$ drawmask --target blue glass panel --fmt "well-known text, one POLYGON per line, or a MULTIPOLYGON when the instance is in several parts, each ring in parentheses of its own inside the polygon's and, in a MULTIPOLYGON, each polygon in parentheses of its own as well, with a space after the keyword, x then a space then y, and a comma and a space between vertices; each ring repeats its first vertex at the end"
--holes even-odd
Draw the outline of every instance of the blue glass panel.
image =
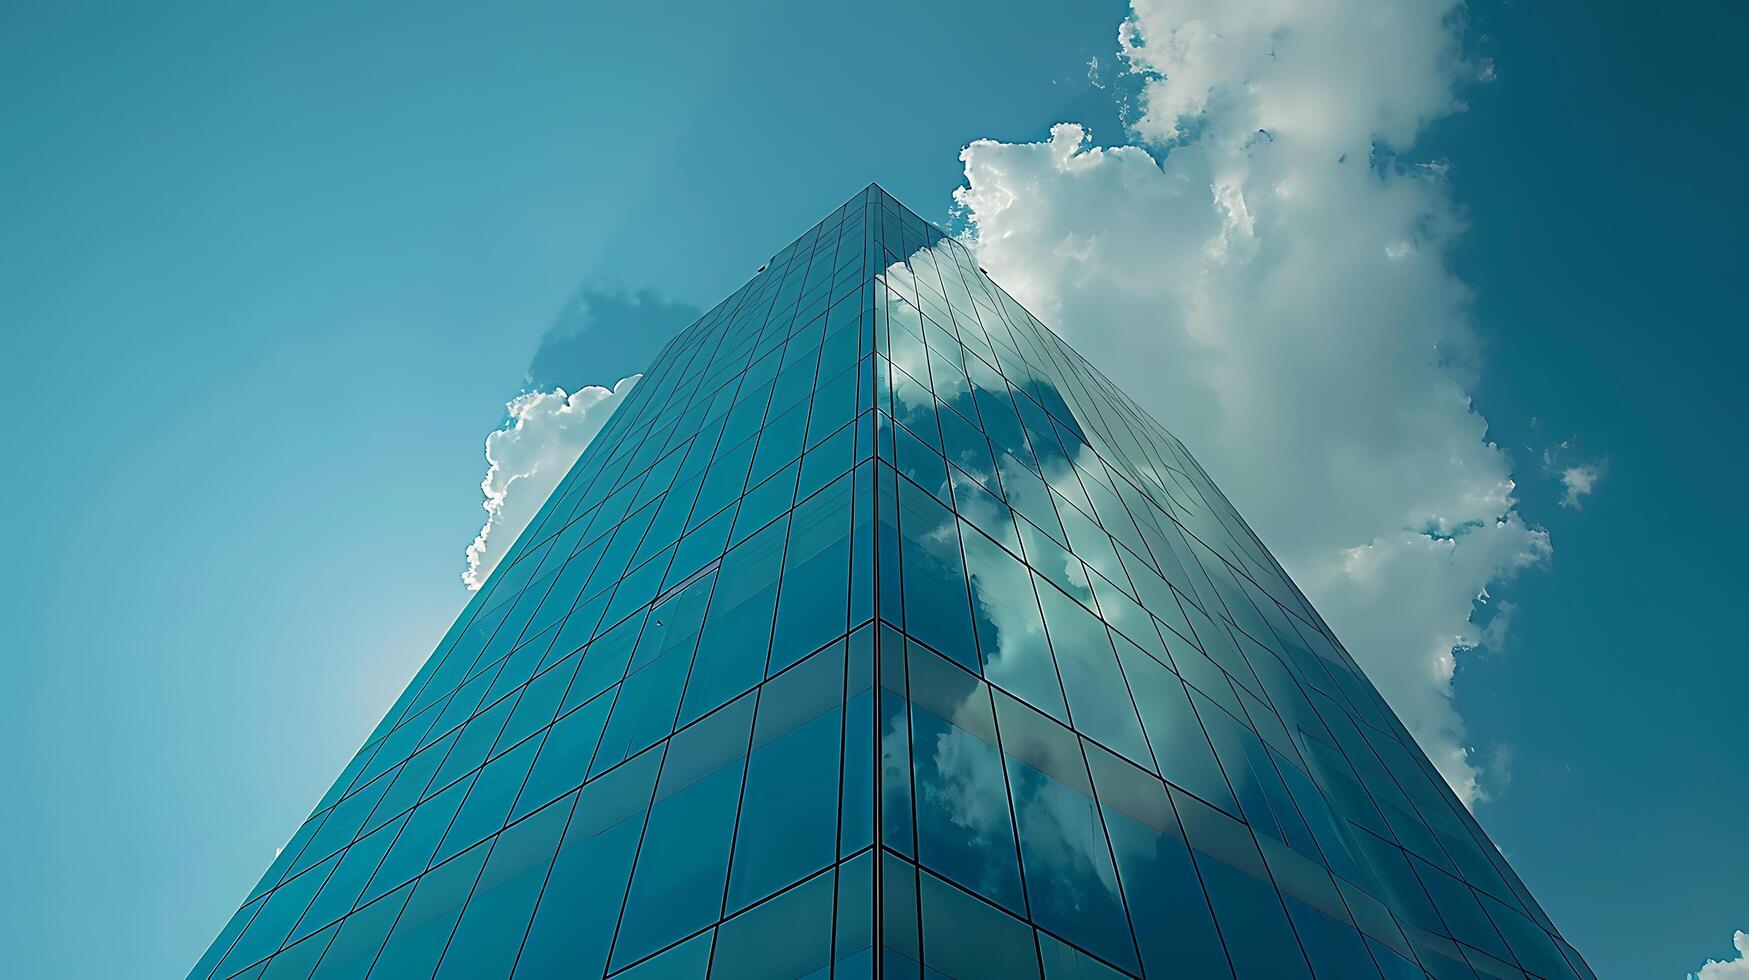
POLYGON ((279 886, 271 895, 237 942, 219 962, 217 976, 227 976, 270 955, 279 948, 340 859, 335 856, 279 886))
POLYGON ((487 759, 508 717, 512 704, 502 701, 473 717, 461 731, 457 740, 433 781, 433 786, 442 787, 482 765, 487 759))
POLYGON ((997 487, 995 458, 983 433, 958 412, 949 410, 938 413, 947 457, 986 488, 994 491, 997 487))
POLYGON ((318 933, 292 945, 275 955, 269 964, 259 974, 260 980, 307 980, 319 960, 338 931, 340 925, 336 924, 318 933))
POLYGON ((496 841, 438 969, 437 977, 465 978, 509 975, 570 814, 570 808, 562 805, 549 808, 505 830, 496 841))
POLYGON ((710 466, 688 525, 689 530, 733 503, 741 495, 751 461, 754 442, 750 439, 721 451, 710 466))
MULTIPOLYGON (((210 975, 223 955, 227 953, 243 930, 261 908, 261 904, 252 901, 239 909, 226 924, 190 973, 190 978, 202 978, 210 975)), ((271 866, 269 872, 273 873, 271 866)))
MULTIPOLYGON (((543 978, 572 971, 585 976, 602 975, 661 760, 661 750, 652 750, 585 786, 577 797, 571 822, 565 833, 516 968, 517 978, 543 978)), ((571 809, 563 801, 552 809, 571 809)))
POLYGON ((1387 980, 1426 980, 1427 974, 1411 961, 1369 937, 1367 941, 1367 946, 1374 959, 1375 964, 1387 980))
POLYGON ((885 620, 903 624, 904 602, 900 570, 901 550, 899 528, 898 485, 902 480, 890 469, 878 466, 873 468, 875 488, 877 492, 877 540, 875 552, 878 557, 878 605, 885 620))
POLYGON ((1045 980, 1123 980, 1125 974, 1046 933, 1039 932, 1038 939, 1045 980))
POLYGON ((883 948, 883 979, 903 977, 913 979, 919 976, 922 956, 919 932, 918 877, 916 866, 883 852, 880 857, 882 864, 881 893, 879 897, 882 913, 880 942, 883 948))
POLYGON ((852 546, 852 565, 850 571, 850 624, 861 624, 873 616, 874 578, 873 562, 875 537, 874 528, 874 466, 862 465, 853 473, 854 487, 852 546))
POLYGON ((414 811, 366 888, 362 901, 368 902, 410 880, 426 868, 471 784, 466 779, 441 791, 425 801, 414 811))
POLYGON ((1005 498, 1014 511, 1042 530, 1049 538, 1060 546, 1064 543, 1065 536, 1058 521, 1047 487, 1041 478, 1010 454, 1004 453, 1000 457, 998 466, 1005 498))
POLYGON ((964 537, 983 672, 990 681, 1065 723, 1068 717, 1056 667, 1033 590, 1032 577, 1025 565, 987 538, 968 530, 964 537))
POLYGON ((513 745, 552 722, 578 665, 577 659, 567 659, 541 674, 528 684, 517 699, 509 720, 500 736, 498 747, 513 745))
POLYGON ((728 920, 720 926, 710 973, 713 980, 769 980, 823 976, 830 970, 832 955, 833 899, 834 875, 826 872, 728 920))
POLYGON ((998 695, 997 709, 1017 825, 1031 921, 1110 961, 1134 971, 1139 967, 1113 863, 1076 736, 1014 700, 998 695))
POLYGON ((1503 959, 1511 960, 1511 954, 1502 938, 1486 915, 1474 894, 1465 884, 1415 857, 1411 857, 1411 862, 1424 886, 1437 907, 1450 935, 1460 941, 1503 959))
POLYGON ((974 733, 915 705, 912 715, 915 762, 918 852, 921 863, 1015 911, 1024 910, 1012 820, 997 747, 974 733))
POLYGON ((367 883, 398 834, 405 819, 401 818, 375 831, 352 845, 345 853, 290 936, 295 940, 330 924, 352 910, 367 883))
POLYGON ((579 669, 561 705, 560 712, 564 713, 592 698, 621 680, 625 674, 643 625, 644 617, 635 616, 610 628, 585 648, 579 669))
MULTIPOLYGON (((847 423, 819 445, 811 448, 803 458, 797 489, 797 499, 804 500, 852 468, 855 462, 855 448, 856 432, 854 426, 847 423)), ((846 378, 853 378, 851 372, 846 372, 846 378)))
POLYGON ((911 484, 901 480, 899 491, 905 618, 907 632, 971 669, 977 669, 976 645, 972 633, 965 570, 961 555, 957 521, 951 512, 911 484))
POLYGON ((776 616, 769 673, 774 673, 844 632, 850 546, 851 476, 847 473, 828 488, 799 505, 793 513, 776 616))
POLYGON ((714 932, 706 932, 690 939, 617 975, 616 980, 705 980, 711 956, 714 932))
POLYGON ((1037 589, 1043 610, 1047 629, 1068 699, 1071 717, 1077 729, 1134 760, 1145 761, 1150 758, 1146 742, 1105 625, 1089 611, 1052 587, 1038 583, 1037 589))
POLYGON ((1149 974, 1219 977, 1231 976, 1194 864, 1163 784, 1112 755, 1092 747, 1087 756, 1145 970, 1149 974))
POLYGON ((363 980, 414 889, 413 885, 409 884, 354 913, 345 919, 312 975, 312 980, 363 980))
POLYGON ((1358 980, 1378 980, 1382 975, 1368 954, 1362 936, 1353 926, 1335 919, 1289 896, 1285 901, 1291 919, 1315 975, 1320 978, 1354 978, 1358 980))
POLYGON ((768 524, 790 508, 794 501, 794 491, 798 482, 799 462, 784 469, 764 482, 750 489, 741 502, 730 539, 738 544, 768 524))
POLYGON ((728 910, 735 911, 831 863, 835 859, 840 743, 843 719, 840 704, 844 673, 842 647, 833 647, 770 681, 760 693, 754 739, 741 806, 728 893, 728 910))
POLYGON ((332 809, 292 869, 292 874, 298 874, 318 861, 330 856, 353 841, 391 782, 392 774, 379 777, 368 786, 348 797, 332 809))
POLYGON ((1565 980, 1576 977, 1572 967, 1567 963, 1549 935, 1527 917, 1489 896, 1481 895, 1481 900, 1494 924, 1498 927, 1511 949, 1516 960, 1530 970, 1543 976, 1565 980))
POLYGON ((804 402, 787 409, 766 423, 757 446, 749 478, 755 485, 777 472, 780 467, 796 459, 802 453, 808 407, 804 402))
POLYGON ((1235 970, 1240 980, 1284 980, 1288 978, 1311 976, 1282 906, 1282 899, 1269 884, 1223 862, 1198 854, 1196 863, 1201 874, 1235 970))
POLYGON ((921 874, 920 899, 923 924, 923 946, 925 966, 955 980, 1013 980, 1041 976, 1032 935, 1024 923, 929 874, 921 874))
POLYGON ((487 764, 475 781, 442 842, 433 860, 440 862, 494 833, 504 826, 513 803, 529 771, 538 742, 531 739, 487 764))
POLYGON ((601 772, 667 736, 675 728, 675 715, 691 663, 692 650, 684 649, 675 651, 631 672, 621 686, 591 769, 591 775, 601 772))
POLYGON ((1163 777, 1206 800, 1232 812, 1239 809, 1207 737, 1190 703, 1185 687, 1171 670, 1149 657, 1135 654, 1127 649, 1120 652, 1126 677, 1133 690, 1150 745, 1163 777))
POLYGON ((720 918, 736 808, 740 794, 752 712, 751 696, 727 707, 676 736, 670 744, 629 891, 612 961, 618 969, 720 918))
POLYGON ((840 856, 847 855, 872 843, 874 807, 874 715, 875 693, 865 688, 859 693, 852 694, 845 707, 840 810, 840 856))
POLYGON ((813 399, 808 438, 810 448, 817 446, 832 434, 842 431, 842 426, 851 421, 855 414, 858 385, 861 373, 854 360, 827 360, 823 357, 821 374, 837 365, 844 365, 843 369, 820 383, 813 399))
POLYGON ((712 599, 700 642, 700 651, 682 703, 680 723, 685 724, 757 683, 764 674, 788 521, 779 521, 734 548, 725 556, 717 578, 721 585, 712 599))
MULTIPOLYGON (((897 470, 945 505, 951 505, 951 495, 945 461, 941 456, 904 426, 897 426, 894 431, 895 447, 895 461, 897 470)), ((927 428, 934 428, 933 418, 927 418, 927 428)))
POLYGON ((873 852, 865 852, 840 866, 837 876, 836 916, 833 942, 835 962, 834 973, 838 978, 866 980, 871 977, 873 962, 873 852))
POLYGON ((560 719, 551 726, 539 750, 539 754, 517 801, 512 816, 518 818, 542 806, 583 782, 598 743, 613 699, 611 694, 604 694, 560 719))
POLYGON ((372 969, 372 975, 387 977, 408 977, 429 974, 434 970, 451 936, 462 908, 478 877, 487 856, 488 846, 482 845, 464 853, 448 863, 435 868, 420 879, 372 969))
POLYGON ((881 776, 881 818, 883 843, 907 855, 914 854, 911 747, 909 705, 902 697, 892 691, 884 690, 880 692, 882 769, 881 776))

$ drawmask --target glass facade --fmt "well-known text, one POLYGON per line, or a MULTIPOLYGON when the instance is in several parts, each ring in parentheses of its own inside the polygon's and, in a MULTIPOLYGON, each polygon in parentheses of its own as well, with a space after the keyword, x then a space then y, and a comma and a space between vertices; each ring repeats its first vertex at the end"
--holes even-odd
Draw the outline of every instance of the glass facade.
POLYGON ((908 978, 1586 978, 1591 974, 1294 585, 1179 442, 987 278, 964 248, 872 185, 776 255, 746 284, 669 343, 189 975, 201 978, 523 977, 908 978))

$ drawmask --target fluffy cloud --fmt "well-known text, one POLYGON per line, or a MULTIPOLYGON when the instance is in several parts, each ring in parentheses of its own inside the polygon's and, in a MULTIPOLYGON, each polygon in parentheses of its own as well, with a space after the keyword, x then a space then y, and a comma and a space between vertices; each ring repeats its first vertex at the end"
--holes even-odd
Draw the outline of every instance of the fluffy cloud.
POLYGON ((1607 471, 1608 458, 1585 460, 1578 457, 1574 439, 1569 439, 1543 451, 1543 465, 1545 473, 1555 478, 1562 488, 1563 494, 1559 503, 1563 507, 1575 510, 1582 510, 1584 497, 1592 493, 1607 471))
POLYGON ((1733 936, 1733 945, 1738 954, 1736 958, 1728 961, 1717 961, 1709 959, 1701 968, 1697 974, 1689 973, 1689 980, 1749 980, 1749 934, 1742 931, 1736 931, 1733 936))
POLYGON ((485 447, 488 470, 481 484, 488 518, 466 553, 467 567, 461 577, 469 589, 479 589, 501 558, 641 375, 634 375, 621 380, 611 389, 589 385, 569 394, 562 388, 524 393, 507 404, 507 419, 502 427, 486 436, 485 447))
POLYGON ((1560 478, 1564 491, 1561 506, 1579 510, 1582 506, 1581 498, 1591 493, 1602 476, 1601 467, 1595 464, 1564 467, 1561 471, 1560 478))
POLYGON ((1452 275, 1445 257, 1462 224, 1441 165, 1403 159, 1427 123, 1461 108, 1457 89, 1479 76, 1462 55, 1455 3, 1382 0, 1137 0, 1118 44, 1140 90, 1130 146, 1098 148, 1079 124, 1060 124, 1040 143, 975 142, 962 151, 966 183, 955 195, 981 261, 994 277, 1182 438, 1310 596, 1466 803, 1486 796, 1451 687, 1460 656, 1499 637, 1488 630, 1486 590, 1550 556, 1549 536, 1519 514, 1511 463, 1470 401, 1479 366, 1467 286, 1452 275))

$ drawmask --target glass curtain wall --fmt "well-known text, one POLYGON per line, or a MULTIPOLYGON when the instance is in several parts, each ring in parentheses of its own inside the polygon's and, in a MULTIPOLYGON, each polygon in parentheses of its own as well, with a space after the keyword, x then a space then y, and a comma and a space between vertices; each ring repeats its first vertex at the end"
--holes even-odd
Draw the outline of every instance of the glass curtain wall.
POLYGON ((201 978, 523 977, 742 978, 1501 977, 1594 978, 1305 599, 1179 442, 989 279, 964 247, 871 185, 769 260, 756 276, 667 345, 189 975, 201 978))

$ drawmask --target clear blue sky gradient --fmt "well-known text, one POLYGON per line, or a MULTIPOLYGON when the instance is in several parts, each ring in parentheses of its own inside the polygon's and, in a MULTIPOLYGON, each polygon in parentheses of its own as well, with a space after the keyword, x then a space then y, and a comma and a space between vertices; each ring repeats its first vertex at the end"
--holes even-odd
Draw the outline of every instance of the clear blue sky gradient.
MULTIPOLYGON (((463 550, 480 525, 481 447, 576 289, 653 290, 668 304, 709 305, 828 208, 873 178, 921 211, 944 219, 967 140, 1041 138, 1057 120, 1086 122, 1099 142, 1121 142, 1118 106, 1086 80, 1090 57, 1110 65, 1122 3, 884 3, 875 19, 804 3, 621 5, 513 4, 482 11, 340 4, 123 6, 12 3, 0 15, 0 269, 9 460, 1 486, 14 528, 4 592, 0 735, 9 749, 0 862, 0 936, 15 976, 177 976, 188 967, 462 607, 463 550)), ((1519 609, 1507 649, 1463 668, 1458 703, 1473 730, 1517 749, 1511 786, 1478 814, 1562 927, 1606 978, 1679 977, 1749 926, 1749 737, 1742 719, 1743 447, 1743 230, 1744 83, 1731 66, 1742 27, 1613 3, 1561 9, 1483 1, 1471 10, 1471 39, 1497 61, 1501 80, 1466 93, 1473 110, 1438 125, 1424 152, 1445 156, 1473 227, 1454 264, 1474 288, 1487 361, 1477 405, 1518 460, 1525 514, 1551 528, 1557 557, 1507 590, 1519 609), (1611 468, 1582 513, 1561 509, 1532 449, 1575 434, 1611 468)), ((574 383, 611 383, 638 345, 602 349, 603 372, 574 383)))

